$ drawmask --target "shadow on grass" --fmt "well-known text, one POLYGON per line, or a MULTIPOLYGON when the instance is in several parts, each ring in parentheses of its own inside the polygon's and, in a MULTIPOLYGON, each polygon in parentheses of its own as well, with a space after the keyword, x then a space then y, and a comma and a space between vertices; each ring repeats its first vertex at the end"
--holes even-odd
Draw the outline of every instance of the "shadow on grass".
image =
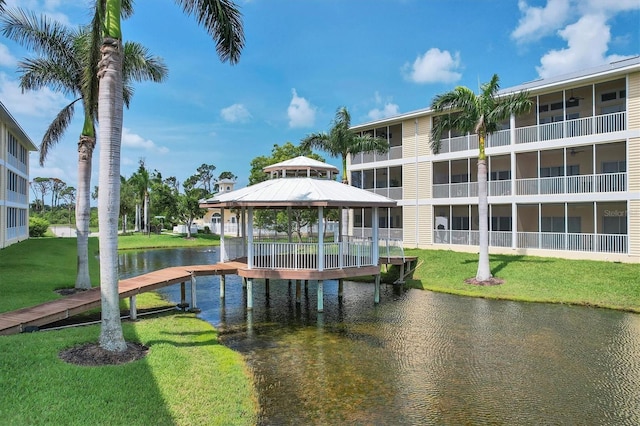
MULTIPOLYGON (((491 267, 491 273, 495 276, 505 268, 511 264, 524 263, 534 263, 538 264, 547 263, 552 263, 551 259, 538 258, 524 255, 490 255, 489 259, 491 267), (497 263, 497 265, 493 264, 497 263)), ((461 262, 464 264, 478 263, 478 259, 468 259, 461 262)))

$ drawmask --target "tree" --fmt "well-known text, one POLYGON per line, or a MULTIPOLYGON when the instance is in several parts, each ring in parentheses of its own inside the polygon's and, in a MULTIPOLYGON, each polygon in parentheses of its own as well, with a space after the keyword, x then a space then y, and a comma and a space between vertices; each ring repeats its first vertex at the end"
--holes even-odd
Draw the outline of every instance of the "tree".
MULTIPOLYGON (((331 156, 341 158, 342 173, 342 183, 349 184, 349 178, 347 175, 347 157, 350 155, 365 152, 374 151, 381 154, 388 152, 389 148, 389 142, 384 138, 374 137, 370 135, 359 135, 350 129, 351 116, 346 107, 340 107, 337 111, 331 128, 328 134, 323 132, 310 134, 302 140, 301 146, 307 148, 316 148, 326 152, 331 156)), ((347 210, 343 210, 342 221, 342 235, 346 235, 348 228, 348 214, 347 210)))
POLYGON ((446 131, 455 129, 464 132, 477 133, 479 147, 477 168, 478 180, 479 243, 479 259, 477 273, 475 279, 478 283, 492 279, 492 275, 490 270, 488 248, 489 244, 488 227, 488 194, 485 146, 486 136, 498 130, 501 123, 512 115, 518 115, 529 112, 533 103, 527 92, 523 91, 499 97, 497 95, 499 88, 499 78, 495 73, 490 81, 482 85, 478 96, 468 87, 458 86, 454 90, 436 96, 431 103, 431 108, 437 113, 444 113, 434 118, 431 135, 431 147, 434 153, 439 153, 442 135, 446 131))
POLYGON ((206 191, 206 196, 210 196, 214 187, 215 178, 213 173, 216 168, 214 165, 207 164, 203 164, 197 168, 197 172, 196 176, 197 180, 196 184, 198 184, 206 191))
MULTIPOLYGON (((20 82, 22 90, 35 90, 47 86, 70 95, 72 99, 57 115, 46 130, 40 145, 40 164, 44 165, 48 154, 64 135, 74 115, 76 103, 82 103, 84 120, 78 143, 78 186, 76 203, 77 253, 77 273, 75 287, 82 289, 91 288, 88 261, 88 241, 90 221, 90 185, 93 151, 95 147, 95 123, 97 119, 98 65, 100 40, 88 25, 73 31, 46 17, 38 17, 18 9, 4 15, 2 19, 4 35, 35 51, 39 56, 19 62, 18 69, 22 74, 20 82)), ((134 91, 129 82, 151 80, 159 83, 167 76, 167 70, 161 59, 151 56, 146 48, 136 43, 128 42, 124 45, 123 92, 123 101, 128 107, 134 91)), ((124 10, 130 10, 129 0, 124 10)))
POLYGON ((342 107, 337 110, 331 129, 328 134, 323 132, 310 134, 302 140, 301 145, 304 148, 315 148, 327 152, 331 157, 341 157, 342 172, 342 182, 348 184, 347 167, 347 159, 348 155, 371 151, 383 154, 389 150, 389 146, 388 142, 385 138, 373 137, 369 135, 359 135, 350 129, 351 116, 346 107, 342 107))
POLYGON ((128 216, 135 211, 136 205, 136 188, 132 185, 130 181, 123 176, 121 176, 120 209, 119 213, 121 218, 122 224, 122 232, 125 233, 127 232, 127 226, 128 216))
MULTIPOLYGON (((324 162, 324 158, 319 155, 312 152, 310 147, 305 147, 301 145, 296 146, 289 141, 280 146, 274 143, 271 156, 259 156, 254 158, 251 162, 251 166, 249 178, 249 184, 252 185, 269 179, 269 175, 263 171, 265 167, 300 156, 305 156, 320 161, 324 162)), ((255 212, 254 221, 258 228, 270 229, 279 232, 289 232, 288 225, 289 219, 288 215, 283 212, 277 212, 271 208, 267 210, 259 210, 255 212)), ((317 220, 317 215, 311 210, 305 210, 292 213, 291 219, 293 226, 292 232, 296 232, 301 241, 301 228, 305 226, 314 224, 317 220)))
POLYGON ((44 211, 45 207, 45 197, 51 189, 51 182, 50 178, 36 177, 30 184, 34 193, 39 194, 40 196, 40 200, 39 202, 41 206, 41 210, 44 211))
POLYGON ((159 171, 155 170, 151 176, 151 182, 150 203, 153 207, 153 211, 157 215, 165 216, 165 223, 176 223, 178 216, 178 205, 179 183, 175 177, 163 178, 159 171))
MULTIPOLYGON (((98 72, 99 82, 99 104, 98 108, 100 149, 99 196, 99 224, 101 235, 99 248, 101 257, 100 264, 102 312, 102 321, 99 342, 103 349, 111 351, 124 351, 127 346, 123 336, 120 318, 118 290, 117 218, 119 210, 120 174, 120 162, 123 108, 122 90, 123 78, 122 60, 121 7, 121 0, 99 0, 97 10, 100 24, 93 27, 103 36, 102 55, 98 72)), ((216 43, 216 49, 219 56, 223 61, 238 62, 244 43, 244 38, 240 12, 230 0, 212 0, 206 1, 176 0, 187 14, 195 16, 198 23, 204 26, 216 43)))
POLYGON ((206 209, 200 208, 200 200, 207 197, 209 195, 204 188, 197 187, 197 185, 200 180, 200 175, 196 174, 188 178, 183 184, 184 194, 180 194, 178 197, 178 213, 182 223, 186 224, 187 230, 187 238, 191 238, 191 228, 194 218, 201 217, 206 213, 206 209))
POLYGON ((137 195, 136 214, 135 227, 134 231, 138 233, 141 229, 144 233, 148 231, 149 217, 149 191, 151 183, 149 171, 146 168, 144 159, 139 159, 139 169, 130 177, 130 182, 134 187, 137 195), (140 206, 143 206, 143 212, 140 211, 140 206))

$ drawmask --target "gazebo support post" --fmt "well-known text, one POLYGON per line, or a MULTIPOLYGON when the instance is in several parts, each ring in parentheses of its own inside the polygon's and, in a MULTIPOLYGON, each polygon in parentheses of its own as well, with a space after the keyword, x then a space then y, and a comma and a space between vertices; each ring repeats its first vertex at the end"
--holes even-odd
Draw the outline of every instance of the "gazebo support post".
POLYGON ((253 308, 253 279, 251 278, 246 279, 247 285, 247 310, 251 311, 253 308))
POLYGON ((226 275, 222 274, 221 276, 220 274, 220 290, 219 288, 220 294, 220 298, 223 299, 225 298, 225 291, 226 279, 226 275))
POLYGON ((317 286, 317 310, 320 314, 321 313, 323 312, 323 280, 319 280, 317 286))

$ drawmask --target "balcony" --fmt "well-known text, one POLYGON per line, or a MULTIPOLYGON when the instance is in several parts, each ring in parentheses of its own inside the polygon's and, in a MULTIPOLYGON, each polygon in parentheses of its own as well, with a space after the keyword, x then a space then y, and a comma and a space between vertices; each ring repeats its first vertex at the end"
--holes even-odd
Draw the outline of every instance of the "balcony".
POLYGON ((516 139, 515 143, 519 144, 528 143, 558 139, 585 136, 595 134, 608 133, 626 130, 626 111, 609 114, 580 118, 569 120, 525 127, 520 127, 515 129, 516 139))
MULTIPOLYGON (((627 234, 566 233, 539 232, 516 232, 516 247, 526 249, 536 249, 589 252, 624 254, 628 253, 629 238, 627 234)), ((470 245, 479 245, 479 230, 441 230, 433 229, 433 241, 437 244, 470 245)), ((511 231, 489 231, 489 246, 494 247, 512 247, 513 234, 511 231)))
POLYGON ((612 173, 585 175, 551 177, 520 179, 516 179, 516 195, 523 195, 562 194, 575 193, 591 193, 614 192, 622 192, 627 190, 627 177, 625 172, 620 173, 612 173))

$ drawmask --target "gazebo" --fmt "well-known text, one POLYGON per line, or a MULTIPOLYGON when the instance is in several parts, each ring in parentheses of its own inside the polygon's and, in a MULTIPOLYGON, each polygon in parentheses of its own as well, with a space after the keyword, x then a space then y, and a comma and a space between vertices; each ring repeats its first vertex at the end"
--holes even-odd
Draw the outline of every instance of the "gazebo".
MULTIPOLYGON (((342 280, 346 278, 362 276, 375 276, 375 287, 374 302, 379 303, 380 287, 379 218, 378 208, 396 207, 396 201, 337 181, 338 170, 335 166, 301 156, 263 168, 271 179, 237 190, 220 194, 200 202, 200 207, 220 209, 221 219, 224 223, 225 210, 241 211, 241 236, 230 238, 220 234, 220 262, 242 262, 237 274, 246 280, 247 294, 247 309, 253 309, 253 281, 257 279, 266 280, 267 286, 270 279, 296 280, 298 295, 300 280, 317 280, 318 312, 323 312, 323 281, 330 279, 342 280), (325 237, 324 226, 325 209, 346 209, 351 208, 372 208, 372 239, 355 239, 342 235, 342 223, 337 228, 341 231, 331 238, 325 237), (288 238, 259 237, 255 235, 256 210, 269 210, 274 209, 288 212, 288 238), (298 208, 317 212, 317 237, 309 242, 293 241, 291 229, 292 223, 292 212, 298 208)), ((224 288, 221 282, 221 296, 224 288)))

